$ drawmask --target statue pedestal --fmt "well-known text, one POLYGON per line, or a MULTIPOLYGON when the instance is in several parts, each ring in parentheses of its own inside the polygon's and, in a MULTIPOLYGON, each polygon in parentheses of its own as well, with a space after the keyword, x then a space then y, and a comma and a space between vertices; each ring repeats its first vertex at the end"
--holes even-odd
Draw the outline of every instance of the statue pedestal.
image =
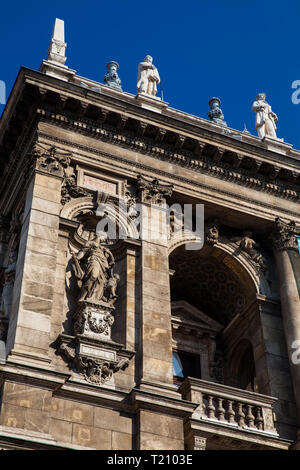
POLYGON ((91 383, 101 385, 107 382, 112 382, 113 373, 128 367, 130 359, 134 356, 135 352, 124 349, 123 345, 114 342, 111 338, 111 327, 114 321, 113 313, 114 307, 108 303, 104 302, 94 302, 85 300, 79 302, 74 316, 74 336, 62 334, 58 337, 59 348, 60 352, 65 356, 73 370, 83 376, 85 380, 91 383))
POLYGON ((136 95, 136 99, 139 105, 143 108, 148 109, 152 111, 160 113, 167 108, 169 103, 162 101, 161 98, 151 95, 144 93, 139 93, 136 95))
POLYGON ((283 140, 278 138, 276 139, 267 136, 262 139, 263 143, 267 149, 275 152, 278 153, 286 155, 290 150, 292 148, 292 144, 285 143, 283 140))

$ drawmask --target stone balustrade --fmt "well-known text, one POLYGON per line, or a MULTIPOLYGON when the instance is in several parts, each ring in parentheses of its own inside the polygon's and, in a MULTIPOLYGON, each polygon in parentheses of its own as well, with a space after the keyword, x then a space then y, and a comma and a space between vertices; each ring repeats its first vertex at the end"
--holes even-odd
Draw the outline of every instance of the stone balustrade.
POLYGON ((192 416, 192 419, 206 420, 211 423, 234 427, 240 430, 251 430, 255 432, 270 433, 274 435, 278 435, 275 426, 275 415, 273 410, 273 406, 277 399, 272 397, 232 387, 217 383, 189 377, 185 379, 179 389, 183 399, 199 404, 192 416))

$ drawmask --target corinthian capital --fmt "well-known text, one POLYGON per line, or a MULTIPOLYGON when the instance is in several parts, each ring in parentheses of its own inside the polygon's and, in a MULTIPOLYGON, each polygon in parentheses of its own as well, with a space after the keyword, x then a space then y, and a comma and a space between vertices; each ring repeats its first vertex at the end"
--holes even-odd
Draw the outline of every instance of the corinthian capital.
POLYGON ((273 245, 274 249, 279 251, 286 249, 297 249, 297 230, 296 225, 294 221, 287 222, 277 217, 275 220, 275 227, 272 233, 272 237, 273 245))

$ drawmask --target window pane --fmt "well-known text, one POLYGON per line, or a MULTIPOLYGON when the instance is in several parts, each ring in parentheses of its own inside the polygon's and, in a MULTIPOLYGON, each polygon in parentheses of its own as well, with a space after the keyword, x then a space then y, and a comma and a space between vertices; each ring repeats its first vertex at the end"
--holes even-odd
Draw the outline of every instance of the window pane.
POLYGON ((184 377, 183 373, 183 369, 181 361, 177 352, 173 352, 172 356, 173 360, 173 375, 177 377, 184 377))

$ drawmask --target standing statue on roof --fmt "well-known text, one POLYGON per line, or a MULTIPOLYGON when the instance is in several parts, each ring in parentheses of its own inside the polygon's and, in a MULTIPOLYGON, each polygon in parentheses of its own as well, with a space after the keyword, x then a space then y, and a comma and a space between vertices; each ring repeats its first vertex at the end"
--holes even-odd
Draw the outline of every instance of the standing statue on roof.
POLYGON ((153 58, 149 55, 147 55, 144 60, 144 61, 139 63, 138 68, 137 94, 141 93, 150 95, 155 96, 157 92, 157 86, 160 82, 159 74, 157 68, 152 64, 153 58))
POLYGON ((266 97, 266 93, 259 93, 256 98, 256 101, 253 103, 252 108, 253 111, 256 112, 256 120, 255 127, 258 133, 258 137, 263 138, 266 136, 277 140, 276 131, 277 128, 275 123, 278 121, 278 117, 272 110, 270 105, 265 101, 266 97))

